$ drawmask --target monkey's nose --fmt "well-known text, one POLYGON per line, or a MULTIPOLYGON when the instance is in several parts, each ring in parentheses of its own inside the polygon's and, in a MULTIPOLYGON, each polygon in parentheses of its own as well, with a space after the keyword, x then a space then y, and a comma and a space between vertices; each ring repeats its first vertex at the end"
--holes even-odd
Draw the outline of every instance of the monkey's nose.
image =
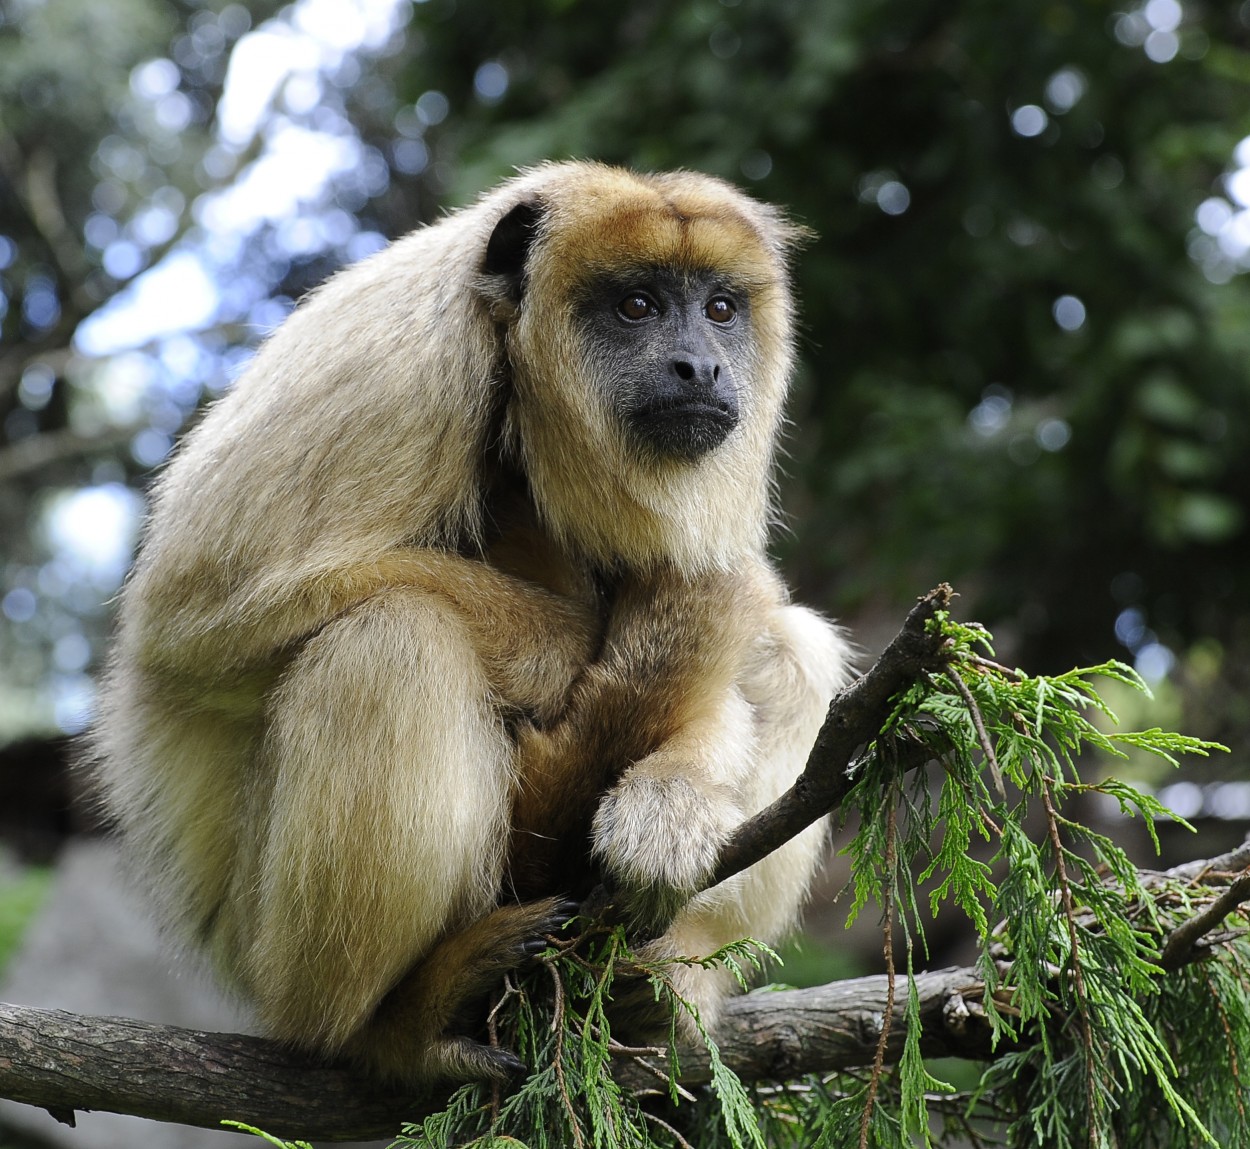
POLYGON ((711 394, 714 393, 720 380, 721 368, 717 360, 707 356, 690 356, 673 359, 670 364, 670 370, 677 380, 695 390, 711 394))

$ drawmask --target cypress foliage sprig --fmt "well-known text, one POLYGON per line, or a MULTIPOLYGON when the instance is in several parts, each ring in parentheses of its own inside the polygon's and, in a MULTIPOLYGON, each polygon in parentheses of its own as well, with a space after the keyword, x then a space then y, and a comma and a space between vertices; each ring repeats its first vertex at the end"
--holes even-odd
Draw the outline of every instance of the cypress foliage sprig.
MULTIPOLYGON (((996 1111, 1005 1108, 1018 1114, 1006 1130, 1011 1143, 1062 1147, 1110 1145, 1150 1084, 1155 1124, 1174 1128, 1185 1145, 1213 1136, 1192 1102, 1157 1015, 1164 972, 1158 961, 1165 926, 1137 868, 1118 844, 1067 814, 1074 797, 1104 793, 1126 814, 1141 815, 1154 838, 1153 819, 1172 816, 1152 797, 1116 780, 1084 781, 1077 762, 1091 750, 1124 758, 1126 746, 1151 752, 1174 764, 1179 754, 1207 755, 1217 745, 1161 730, 1109 734, 1094 719, 1114 725, 1116 718, 1096 690, 1099 677, 1149 691, 1132 668, 1113 661, 1055 676, 1032 676, 996 663, 986 632, 942 616, 936 619, 949 645, 950 664, 904 691, 879 739, 868 747, 844 814, 857 813, 861 824, 851 846, 854 918, 872 898, 887 912, 897 909, 903 932, 923 945, 924 923, 913 894, 918 884, 930 884, 929 913, 950 902, 966 916, 983 942, 977 968, 985 981, 984 1008, 999 1041, 1012 1048, 988 1066, 978 1096, 996 1111), (899 778, 891 746, 901 738, 928 743, 939 772, 899 778), (881 845, 895 816, 901 819, 892 867, 881 845), (975 839, 990 844, 986 861, 969 852, 975 839)), ((918 1113, 934 1082, 905 1054, 897 1072, 900 1111, 918 1113)), ((903 1133, 930 1145, 928 1124, 911 1120, 903 1133)), ((1235 1094, 1245 1087, 1226 1081, 1235 1094)))

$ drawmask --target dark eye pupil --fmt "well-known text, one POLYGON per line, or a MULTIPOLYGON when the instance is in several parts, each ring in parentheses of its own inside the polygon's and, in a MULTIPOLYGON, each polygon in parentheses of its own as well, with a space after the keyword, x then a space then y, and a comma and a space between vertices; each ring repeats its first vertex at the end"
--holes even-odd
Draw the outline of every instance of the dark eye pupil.
POLYGON ((736 312, 734 306, 728 299, 714 299, 709 302, 706 309, 706 313, 711 320, 718 322, 727 322, 734 317, 736 312))
POLYGON ((636 295, 625 298, 618 307, 621 313, 630 319, 642 319, 651 314, 652 306, 647 296, 636 295))

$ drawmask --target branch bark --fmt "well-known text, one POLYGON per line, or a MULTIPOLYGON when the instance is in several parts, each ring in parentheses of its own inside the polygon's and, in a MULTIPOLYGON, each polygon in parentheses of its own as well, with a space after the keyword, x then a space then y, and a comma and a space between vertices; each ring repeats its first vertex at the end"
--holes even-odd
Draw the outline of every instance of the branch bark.
MULTIPOLYGON (((244 1035, 212 1034, 119 1018, 94 1017, 0 1004, 0 1096, 44 1108, 72 1124, 74 1110, 99 1110, 210 1128, 227 1118, 251 1124, 277 1136, 324 1141, 363 1140, 393 1136, 403 1122, 418 1120, 443 1098, 410 1096, 384 1089, 355 1070, 307 1059, 270 1040, 244 1035)), ((872 1061, 887 994, 887 979, 882 976, 849 980, 811 989, 753 993, 729 1002, 716 1036, 723 1059, 745 1080, 785 1080, 806 1073, 853 1067, 872 1061)), ((989 1057, 988 1029, 976 1001, 982 990, 973 969, 950 969, 918 975, 925 1051, 933 1056, 989 1057)), ((682 1082, 695 1087, 711 1080, 706 1050, 681 1050, 682 1082)), ((620 1067, 621 1084, 642 1092, 655 1088, 656 1078, 642 1063, 630 1061, 620 1067)), ((898 1055, 906 1028, 900 1001, 892 1023, 891 1052, 898 1055)))
POLYGON ((58 1119, 73 1125, 74 1110, 99 1110, 209 1128, 219 1127, 223 1118, 244 1121, 281 1136, 341 1141, 390 1136, 417 1112, 417 1100, 386 1091, 357 1073, 316 1063, 264 1038, 232 1034, 213 1034, 119 1018, 96 1017, 0 1004, 0 1097, 48 1109, 58 1119))
MULTIPOLYGON (((805 989, 753 992, 725 1003, 716 1030, 716 1043, 723 1061, 745 1081, 788 1081, 804 1075, 870 1066, 876 1054, 888 996, 888 977, 884 975, 850 979, 805 989)), ((989 1026, 980 1003, 985 988, 974 968, 955 967, 916 974, 922 1024, 921 1049, 925 1056, 980 1060, 992 1057, 989 1026)), ((682 1085, 697 1086, 711 1082, 710 1062, 705 1047, 679 1051, 682 1085)), ((885 1058, 893 1063, 901 1055, 907 1031, 903 995, 896 994, 885 1058)), ((657 1087, 656 1076, 629 1065, 615 1074, 623 1084, 640 1092, 657 1087)))

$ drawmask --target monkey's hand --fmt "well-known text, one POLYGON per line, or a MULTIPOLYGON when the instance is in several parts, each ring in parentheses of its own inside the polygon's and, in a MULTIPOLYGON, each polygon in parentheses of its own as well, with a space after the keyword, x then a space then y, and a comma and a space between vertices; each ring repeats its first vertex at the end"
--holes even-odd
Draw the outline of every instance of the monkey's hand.
POLYGON ((673 753, 662 748, 633 765, 601 801, 593 822, 593 848, 631 928, 641 939, 659 937, 691 898, 702 889, 732 828, 741 821, 743 814, 728 788, 696 775, 688 761, 679 761, 673 753))

